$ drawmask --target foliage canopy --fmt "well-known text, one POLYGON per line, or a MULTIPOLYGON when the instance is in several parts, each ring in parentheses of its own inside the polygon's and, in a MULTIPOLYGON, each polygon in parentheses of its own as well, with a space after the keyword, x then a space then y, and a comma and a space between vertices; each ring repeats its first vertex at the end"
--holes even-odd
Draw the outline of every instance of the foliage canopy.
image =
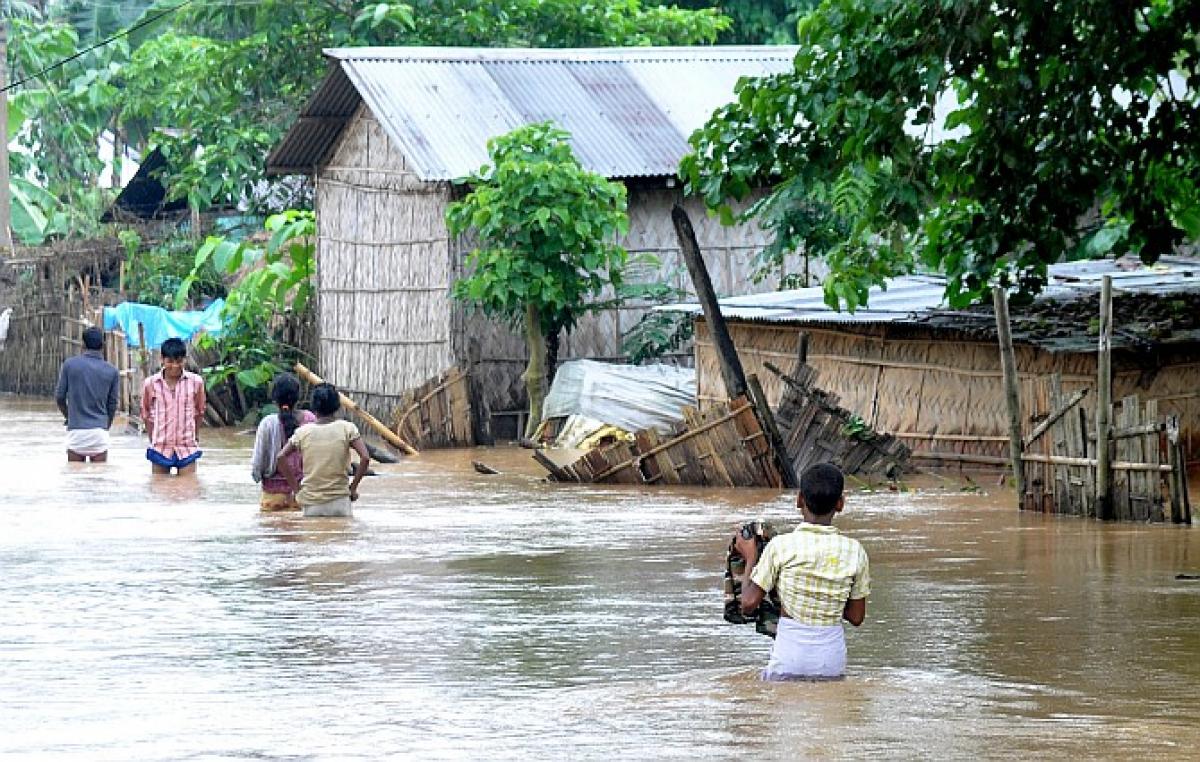
POLYGON ((531 409, 526 436, 540 423, 547 376, 547 339, 556 347, 560 330, 570 331, 609 283, 618 290, 628 254, 615 240, 628 231, 625 186, 583 168, 571 149, 568 133, 547 121, 524 126, 488 141, 490 163, 463 181, 472 188, 462 200, 450 204, 445 216, 452 235, 473 235, 478 244, 468 256, 469 274, 454 283, 453 296, 478 306, 484 313, 512 322, 523 322, 529 361, 524 376, 531 409))
POLYGON ((1200 3, 1180 0, 1117 2, 1108 0, 828 0, 798 24, 800 51, 792 72, 739 84, 736 101, 720 110, 690 139, 695 151, 680 168, 689 188, 729 220, 731 200, 746 199, 755 187, 771 187, 772 196, 751 208, 798 241, 840 227, 825 255, 833 273, 826 283, 826 300, 853 308, 865 300, 867 287, 919 264, 946 273, 950 303, 960 305, 977 298, 991 284, 1015 285, 1026 294, 1043 284, 1047 265, 1062 258, 1135 253, 1149 263, 1186 240, 1200 238, 1200 124, 1197 109, 1200 92, 1200 3), (815 212, 808 221, 797 215, 806 203, 815 212))
POLYGON ((571 149, 568 133, 548 122, 526 125, 488 142, 491 162, 463 181, 472 188, 463 200, 452 203, 447 210, 447 223, 452 235, 474 234, 479 244, 467 257, 471 273, 454 284, 454 296, 478 305, 486 314, 515 322, 523 318, 527 305, 534 306, 545 330, 571 329, 591 298, 599 295, 608 283, 619 287, 627 252, 616 243, 616 237, 628 230, 625 187, 583 168, 571 149))

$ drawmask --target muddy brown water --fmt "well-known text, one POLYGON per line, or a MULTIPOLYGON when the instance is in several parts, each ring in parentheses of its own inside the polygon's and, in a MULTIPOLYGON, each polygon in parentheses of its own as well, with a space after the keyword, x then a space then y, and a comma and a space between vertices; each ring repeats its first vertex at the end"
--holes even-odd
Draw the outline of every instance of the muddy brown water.
POLYGON ((770 641, 720 619, 722 546, 735 522, 760 515, 783 523, 794 518, 790 496, 774 492, 583 487, 546 484, 524 450, 427 452, 368 478, 352 521, 260 515, 248 467, 250 437, 207 431, 197 478, 152 479, 136 436, 116 436, 109 465, 67 465, 58 413, 45 401, 0 396, 0 757, 103 760, 248 759, 734 759, 753 751, 760 759, 841 758, 1194 758, 1200 738, 1200 581, 1176 580, 1177 573, 1200 573, 1200 530, 1169 526, 1111 525, 1017 513, 1002 491, 967 492, 934 481, 904 493, 855 491, 839 525, 869 548, 875 580, 865 626, 848 632, 850 668, 845 682, 767 685, 757 680, 770 641), (500 476, 479 476, 470 467, 479 458, 504 471, 500 476))

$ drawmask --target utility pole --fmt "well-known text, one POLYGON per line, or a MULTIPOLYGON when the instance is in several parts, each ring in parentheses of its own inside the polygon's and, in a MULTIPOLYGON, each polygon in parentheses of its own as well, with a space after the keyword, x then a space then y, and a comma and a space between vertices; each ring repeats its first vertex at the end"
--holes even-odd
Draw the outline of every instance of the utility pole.
MULTIPOLYGON (((13 244, 11 230, 11 191, 8 144, 9 140, 8 129, 8 95, 6 90, 0 89, 0 260, 7 260, 13 256, 13 244)), ((7 59, 8 1, 0 0, 0 88, 6 87, 8 82, 7 59)))

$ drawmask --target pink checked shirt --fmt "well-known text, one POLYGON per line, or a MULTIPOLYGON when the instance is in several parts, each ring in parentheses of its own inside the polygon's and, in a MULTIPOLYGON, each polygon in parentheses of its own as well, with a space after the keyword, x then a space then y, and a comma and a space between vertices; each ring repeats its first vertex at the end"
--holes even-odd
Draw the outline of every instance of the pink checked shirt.
POLYGON ((206 405, 206 398, 203 379, 198 375, 185 370, 173 389, 166 383, 161 371, 146 379, 142 392, 141 409, 143 420, 148 423, 153 423, 153 435, 151 447, 166 456, 184 458, 199 450, 196 427, 196 418, 203 415, 206 405))

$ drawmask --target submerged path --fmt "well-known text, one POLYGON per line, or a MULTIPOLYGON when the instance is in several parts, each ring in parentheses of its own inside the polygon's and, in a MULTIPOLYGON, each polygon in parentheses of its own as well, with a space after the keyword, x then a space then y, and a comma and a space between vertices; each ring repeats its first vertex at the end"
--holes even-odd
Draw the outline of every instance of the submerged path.
POLYGON ((1200 573, 1200 529, 1117 525, 1017 514, 1003 497, 935 487, 904 493, 854 493, 839 526, 868 546, 875 580, 866 625, 848 633, 851 675, 841 683, 765 685, 756 680, 770 641, 720 620, 722 546, 734 522, 756 516, 792 521, 791 497, 770 492, 607 488, 547 485, 524 450, 426 452, 365 481, 353 521, 260 515, 248 473, 249 437, 207 431, 197 479, 151 479, 138 438, 116 435, 109 465, 69 466, 63 460, 60 415, 45 401, 0 396, 0 759, 73 758, 90 760, 471 758, 728 759, 751 750, 761 759, 888 757, 1187 757, 1200 743, 1200 582, 1175 580, 1179 572, 1200 573), (475 474, 473 458, 501 468, 499 477, 475 474))

